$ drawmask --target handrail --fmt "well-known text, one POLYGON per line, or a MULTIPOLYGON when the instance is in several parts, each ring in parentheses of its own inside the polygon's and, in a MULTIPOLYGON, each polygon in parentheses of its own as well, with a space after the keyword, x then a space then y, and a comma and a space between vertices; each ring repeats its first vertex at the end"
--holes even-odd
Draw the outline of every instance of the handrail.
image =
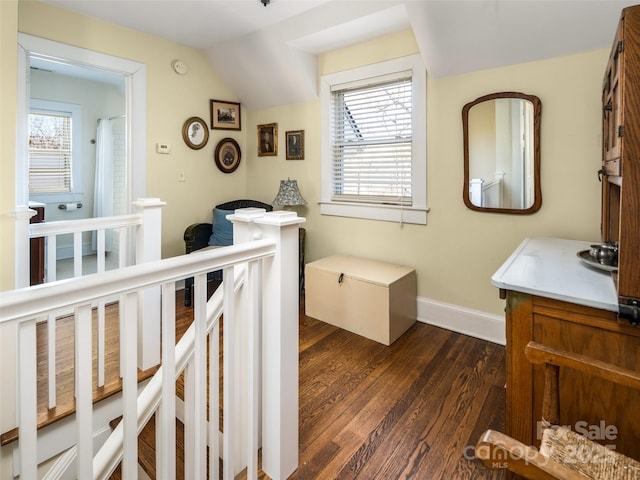
POLYGON ((70 307, 102 298, 106 298, 134 291, 154 285, 179 280, 183 278, 227 267, 231 265, 256 259, 273 254, 275 250, 275 242, 271 240, 257 240, 250 243, 244 243, 216 249, 194 252, 190 254, 132 266, 121 269, 48 283, 6 292, 0 292, 0 324, 15 321, 29 320, 41 313, 70 307))
POLYGON ((35 238, 52 235, 71 234, 69 233, 84 232, 94 230, 119 228, 128 226, 141 225, 143 220, 143 214, 130 214, 128 215, 123 215, 107 217, 89 218, 38 223, 30 224, 29 233, 30 238, 35 238))

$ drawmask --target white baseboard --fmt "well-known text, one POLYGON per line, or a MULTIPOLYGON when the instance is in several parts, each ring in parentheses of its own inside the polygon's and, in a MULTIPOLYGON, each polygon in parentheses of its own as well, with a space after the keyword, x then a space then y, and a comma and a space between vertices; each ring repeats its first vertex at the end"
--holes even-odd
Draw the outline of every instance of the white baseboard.
POLYGON ((417 298, 417 317, 418 321, 502 345, 506 345, 505 321, 504 317, 445 303, 422 297, 417 298))

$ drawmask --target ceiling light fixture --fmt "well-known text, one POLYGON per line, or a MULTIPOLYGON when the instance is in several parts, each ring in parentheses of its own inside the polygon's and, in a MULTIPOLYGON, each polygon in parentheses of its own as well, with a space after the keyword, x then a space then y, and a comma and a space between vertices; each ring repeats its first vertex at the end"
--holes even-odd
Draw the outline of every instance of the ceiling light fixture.
POLYGON ((265 7, 269 4, 270 4, 270 0, 260 0, 261 2, 265 7))

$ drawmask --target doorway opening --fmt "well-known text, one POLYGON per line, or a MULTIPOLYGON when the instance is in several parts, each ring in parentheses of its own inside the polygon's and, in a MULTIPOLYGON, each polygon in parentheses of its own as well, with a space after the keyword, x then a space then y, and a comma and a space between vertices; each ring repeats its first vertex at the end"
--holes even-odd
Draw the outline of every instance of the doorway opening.
MULTIPOLYGON (((18 130, 16 192, 16 205, 29 205, 48 221, 94 218, 131 213, 132 200, 146 196, 146 65, 93 51, 19 33, 19 65, 18 130), (61 142, 66 133, 70 141, 68 158, 61 155, 51 161, 46 142, 61 142), (38 184, 34 158, 43 157, 45 183, 38 184), (47 180, 52 162, 58 170, 54 182, 47 180), (69 125, 69 133, 56 126, 69 125)), ((56 245, 59 279, 65 277, 73 252, 73 238, 59 237, 56 245)), ((82 267, 88 274, 96 263, 90 258, 95 250, 95 238, 88 234, 82 240, 82 254, 88 256, 82 267)), ((119 239, 115 236, 106 240, 114 265, 118 265, 119 239)))

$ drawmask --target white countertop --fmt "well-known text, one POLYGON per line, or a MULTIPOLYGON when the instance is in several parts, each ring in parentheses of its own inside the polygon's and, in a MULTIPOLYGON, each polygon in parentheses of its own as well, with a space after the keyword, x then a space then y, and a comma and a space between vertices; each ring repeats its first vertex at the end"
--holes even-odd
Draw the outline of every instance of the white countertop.
POLYGON ((492 285, 502 289, 511 290, 617 312, 618 308, 618 299, 613 280, 610 273, 585 264, 576 256, 579 251, 588 250, 591 244, 599 242, 588 242, 547 238, 526 238, 492 277, 492 285))

